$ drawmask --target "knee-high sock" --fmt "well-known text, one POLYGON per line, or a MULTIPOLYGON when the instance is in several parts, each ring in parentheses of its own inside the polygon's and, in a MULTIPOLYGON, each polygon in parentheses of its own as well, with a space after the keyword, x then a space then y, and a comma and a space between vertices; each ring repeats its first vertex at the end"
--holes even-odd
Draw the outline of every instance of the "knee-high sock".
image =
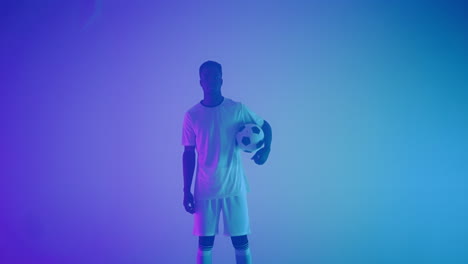
POLYGON ((239 264, 251 264, 252 262, 251 257, 250 248, 246 248, 248 249, 235 249, 236 263, 239 264))
POLYGON ((197 264, 212 264, 212 251, 210 250, 204 250, 198 249, 197 256, 197 264))

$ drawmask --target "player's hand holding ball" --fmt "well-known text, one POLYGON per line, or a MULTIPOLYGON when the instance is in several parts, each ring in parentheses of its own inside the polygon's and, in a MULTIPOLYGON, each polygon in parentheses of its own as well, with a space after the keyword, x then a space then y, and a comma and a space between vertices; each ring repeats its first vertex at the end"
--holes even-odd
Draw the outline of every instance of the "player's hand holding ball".
POLYGON ((263 165, 267 160, 269 156, 270 150, 270 148, 264 147, 260 149, 259 149, 251 159, 253 159, 255 163, 259 165, 263 165))
POLYGON ((247 153, 251 153, 256 151, 255 155, 251 158, 256 164, 261 165, 265 163, 268 158, 270 152, 270 148, 265 147, 261 148, 264 144, 264 133, 262 129, 256 124, 252 123, 248 123, 241 126, 238 130, 236 137, 237 146, 242 150, 247 153))

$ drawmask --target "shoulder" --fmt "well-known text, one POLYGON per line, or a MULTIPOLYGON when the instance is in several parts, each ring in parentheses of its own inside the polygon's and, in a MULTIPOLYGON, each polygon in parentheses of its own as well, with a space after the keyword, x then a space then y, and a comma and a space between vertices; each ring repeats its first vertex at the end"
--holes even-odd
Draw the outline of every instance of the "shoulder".
POLYGON ((228 98, 225 98, 225 105, 231 108, 234 108, 239 110, 242 109, 243 105, 241 102, 228 98))
POLYGON ((226 100, 223 102, 227 105, 236 105, 240 103, 230 98, 226 98, 225 96, 224 100, 226 100))
POLYGON ((234 100, 230 99, 228 99, 231 104, 236 106, 240 108, 247 108, 246 104, 241 101, 234 100))
POLYGON ((185 116, 189 116, 189 117, 194 115, 195 114, 200 111, 201 107, 200 103, 198 103, 194 105, 187 110, 185 112, 185 116))

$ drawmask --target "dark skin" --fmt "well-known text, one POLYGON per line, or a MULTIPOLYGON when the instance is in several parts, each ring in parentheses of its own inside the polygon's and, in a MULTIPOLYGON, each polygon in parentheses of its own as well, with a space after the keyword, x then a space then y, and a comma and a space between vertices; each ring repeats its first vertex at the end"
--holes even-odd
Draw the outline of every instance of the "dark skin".
MULTIPOLYGON (((220 104, 224 98, 221 93, 221 87, 223 82, 222 75, 217 69, 204 69, 200 75, 200 84, 203 89, 204 95, 204 99, 200 102, 206 106, 215 106, 220 104)), ((184 195, 183 205, 186 211, 192 215, 195 211, 194 199, 190 190, 195 167, 195 146, 186 146, 183 155, 184 195)), ((262 129, 264 133, 264 146, 253 155, 251 159, 258 165, 263 165, 267 160, 271 151, 272 131, 270 124, 265 120, 262 129)))

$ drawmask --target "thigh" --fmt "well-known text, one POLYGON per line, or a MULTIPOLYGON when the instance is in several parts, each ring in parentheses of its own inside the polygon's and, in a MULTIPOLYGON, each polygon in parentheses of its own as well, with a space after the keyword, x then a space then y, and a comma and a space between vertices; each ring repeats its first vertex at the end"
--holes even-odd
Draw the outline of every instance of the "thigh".
POLYGON ((212 236, 218 234, 218 225, 220 214, 221 208, 221 204, 219 200, 215 199, 211 200, 199 200, 195 201, 194 224, 193 230, 193 234, 197 236, 212 236))
POLYGON ((238 196, 228 197, 223 200, 223 209, 224 231, 224 235, 229 236, 240 236, 250 234, 250 228, 247 199, 246 195, 242 195, 238 196))

